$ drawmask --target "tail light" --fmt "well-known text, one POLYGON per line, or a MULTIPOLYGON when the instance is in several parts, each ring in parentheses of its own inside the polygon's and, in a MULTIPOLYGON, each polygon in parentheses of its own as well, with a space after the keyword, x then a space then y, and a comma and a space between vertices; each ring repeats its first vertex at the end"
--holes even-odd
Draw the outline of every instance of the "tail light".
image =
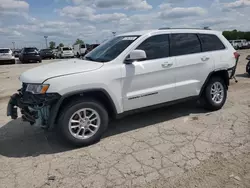
POLYGON ((241 55, 237 52, 234 52, 234 56, 236 60, 238 60, 240 56, 241 55))

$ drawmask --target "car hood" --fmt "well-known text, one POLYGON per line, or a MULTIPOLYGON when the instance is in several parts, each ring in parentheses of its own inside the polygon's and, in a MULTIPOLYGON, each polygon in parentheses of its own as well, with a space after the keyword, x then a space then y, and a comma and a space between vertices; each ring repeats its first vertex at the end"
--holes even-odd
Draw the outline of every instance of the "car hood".
POLYGON ((21 82, 26 83, 42 83, 46 80, 57 77, 73 74, 81 73, 95 70, 101 68, 103 65, 103 63, 76 59, 71 59, 64 61, 60 61, 44 65, 31 69, 21 74, 20 78, 19 78, 21 82))

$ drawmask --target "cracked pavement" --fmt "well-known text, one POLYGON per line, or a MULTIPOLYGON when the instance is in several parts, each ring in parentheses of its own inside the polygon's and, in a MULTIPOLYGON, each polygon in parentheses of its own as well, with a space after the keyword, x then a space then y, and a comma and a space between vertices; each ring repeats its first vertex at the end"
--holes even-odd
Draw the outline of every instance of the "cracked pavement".
POLYGON ((37 65, 36 64, 7 66, 0 66, 0 86, 5 89, 0 90, 0 188, 27 188, 34 187, 38 188, 59 187, 90 188, 119 187, 123 188, 138 187, 191 188, 196 187, 205 188, 218 187, 233 188, 237 187, 242 188, 250 187, 250 97, 250 79, 245 75, 246 55, 250 54, 250 50, 242 50, 237 74, 238 84, 232 81, 228 94, 228 99, 223 109, 215 112, 206 112, 200 105, 190 102, 133 115, 120 120, 113 121, 101 141, 92 146, 76 149, 65 145, 57 138, 55 133, 47 132, 29 125, 19 120, 11 121, 6 116, 6 106, 9 95, 19 88, 18 75, 26 69, 37 65))

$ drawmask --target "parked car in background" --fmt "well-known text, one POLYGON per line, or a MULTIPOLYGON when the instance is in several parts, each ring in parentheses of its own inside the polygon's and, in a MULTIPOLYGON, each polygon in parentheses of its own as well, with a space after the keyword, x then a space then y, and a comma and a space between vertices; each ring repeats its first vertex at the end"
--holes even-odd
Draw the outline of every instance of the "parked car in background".
POLYGON ((74 57, 74 53, 71 47, 60 47, 57 53, 57 57, 62 58, 73 58, 74 57))
POLYGON ((13 53, 11 49, 9 48, 0 48, 0 63, 3 64, 1 63, 15 64, 15 56, 14 58, 13 53))
POLYGON ((13 52, 14 57, 19 57, 19 56, 21 52, 21 50, 15 49, 13 52))
POLYGON ((78 44, 73 46, 74 55, 77 57, 83 56, 86 52, 87 50, 87 48, 85 44, 78 44))
POLYGON ((239 49, 244 49, 248 48, 248 43, 246 39, 239 39, 237 40, 231 40, 229 41, 236 50, 239 49))
POLYGON ((40 55, 42 59, 52 59, 53 58, 54 60, 55 57, 53 51, 50 49, 41 49, 40 51, 40 55))
POLYGON ((42 60, 42 59, 37 48, 33 47, 27 47, 23 48, 19 56, 19 60, 23 63, 30 62, 40 62, 41 64, 42 60))
POLYGON ((54 55, 55 58, 57 58, 58 49, 53 49, 52 51, 54 55))

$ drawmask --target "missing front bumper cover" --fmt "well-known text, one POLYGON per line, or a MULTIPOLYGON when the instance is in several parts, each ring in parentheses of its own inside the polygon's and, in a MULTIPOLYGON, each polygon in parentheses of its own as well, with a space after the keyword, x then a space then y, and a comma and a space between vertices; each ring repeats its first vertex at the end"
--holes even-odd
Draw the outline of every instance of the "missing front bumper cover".
POLYGON ((17 108, 20 108, 22 116, 23 121, 27 121, 28 122, 32 125, 38 125, 42 127, 46 127, 48 124, 49 114, 51 106, 60 98, 60 95, 55 93, 46 94, 42 95, 36 95, 29 93, 23 93, 25 94, 19 93, 20 94, 15 93, 17 94, 12 95, 9 101, 7 109, 7 116, 9 116, 13 119, 17 119, 18 117, 17 108))

